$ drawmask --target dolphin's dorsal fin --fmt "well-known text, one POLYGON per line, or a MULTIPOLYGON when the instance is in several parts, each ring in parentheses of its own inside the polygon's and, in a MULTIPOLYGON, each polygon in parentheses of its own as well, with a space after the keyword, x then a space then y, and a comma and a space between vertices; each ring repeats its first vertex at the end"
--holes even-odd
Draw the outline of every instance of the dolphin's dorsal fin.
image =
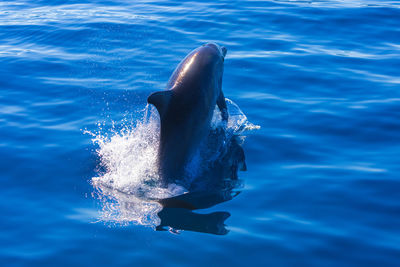
POLYGON ((172 91, 170 90, 164 90, 166 91, 162 91, 156 92, 152 94, 148 97, 147 102, 154 105, 157 109, 161 118, 163 117, 166 111, 170 101, 172 95, 172 91))

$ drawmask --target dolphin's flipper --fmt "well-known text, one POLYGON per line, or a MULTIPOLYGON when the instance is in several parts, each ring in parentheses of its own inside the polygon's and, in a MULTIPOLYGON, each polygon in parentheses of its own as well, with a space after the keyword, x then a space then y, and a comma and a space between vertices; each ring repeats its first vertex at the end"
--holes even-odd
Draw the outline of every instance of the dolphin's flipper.
POLYGON ((224 95, 221 89, 219 96, 217 100, 217 105, 221 112, 222 118, 225 121, 229 120, 228 119, 228 112, 226 103, 224 95))
POLYGON ((172 91, 170 90, 164 90, 166 91, 162 91, 156 92, 152 94, 148 97, 147 102, 154 105, 157 109, 161 118, 163 117, 166 111, 170 101, 172 95, 172 91))

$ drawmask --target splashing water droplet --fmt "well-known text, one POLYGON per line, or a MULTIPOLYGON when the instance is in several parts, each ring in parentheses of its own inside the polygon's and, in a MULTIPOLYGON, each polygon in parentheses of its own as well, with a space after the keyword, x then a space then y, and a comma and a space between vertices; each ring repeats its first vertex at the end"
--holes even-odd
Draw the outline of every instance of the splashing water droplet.
MULTIPOLYGON (((141 119, 135 121, 124 118, 118 129, 118 123, 112 122, 112 128, 104 133, 105 123, 98 122, 99 132, 83 131, 92 136, 93 143, 98 146, 96 152, 100 160, 98 176, 92 178, 91 182, 95 190, 95 194, 102 203, 102 209, 101 220, 108 222, 116 222, 122 224, 133 222, 142 225, 146 225, 154 227, 160 223, 157 214, 162 208, 157 200, 183 194, 188 191, 183 186, 172 184, 167 188, 161 188, 157 164, 157 156, 159 141, 160 124, 157 111, 151 106, 147 105, 145 109, 141 111, 141 119)), ((240 109, 233 101, 226 99, 229 113, 228 123, 222 121, 219 111, 216 107, 212 121, 212 129, 223 129, 227 138, 241 134, 245 131, 255 129, 259 127, 248 122, 247 118, 240 109)), ((199 152, 189 164, 191 171, 188 180, 192 179, 201 172, 202 153, 199 152)), ((207 151, 207 160, 212 161, 218 158, 218 151, 207 151)))

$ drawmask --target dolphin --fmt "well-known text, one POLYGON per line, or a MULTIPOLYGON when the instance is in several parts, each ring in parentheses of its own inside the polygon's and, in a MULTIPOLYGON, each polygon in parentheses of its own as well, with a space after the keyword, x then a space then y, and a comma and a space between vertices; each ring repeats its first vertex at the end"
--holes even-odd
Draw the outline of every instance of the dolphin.
POLYGON ((185 177, 185 167, 192 158, 202 142, 209 132, 211 121, 216 104, 224 121, 228 121, 228 113, 224 95, 222 91, 222 80, 224 59, 227 51, 226 48, 213 43, 207 43, 189 53, 180 63, 174 71, 167 84, 166 90, 155 92, 148 97, 147 102, 155 106, 160 116, 160 140, 158 154, 158 161, 159 171, 163 185, 167 185, 185 177))

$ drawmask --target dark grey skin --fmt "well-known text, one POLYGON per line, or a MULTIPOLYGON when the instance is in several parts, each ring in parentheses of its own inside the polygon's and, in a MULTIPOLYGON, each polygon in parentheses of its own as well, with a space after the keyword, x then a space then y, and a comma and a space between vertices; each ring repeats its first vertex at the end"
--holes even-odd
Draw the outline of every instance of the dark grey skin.
POLYGON ((148 102, 154 105, 157 109, 160 116, 161 126, 160 143, 158 155, 158 163, 161 177, 164 185, 175 182, 183 177, 186 164, 190 161, 203 140, 209 132, 211 119, 216 105, 218 106, 221 112, 223 120, 228 120, 228 114, 224 95, 221 88, 222 84, 223 66, 226 48, 210 43, 202 46, 191 52, 177 67, 171 77, 167 85, 167 90, 154 93, 148 97, 148 102))

